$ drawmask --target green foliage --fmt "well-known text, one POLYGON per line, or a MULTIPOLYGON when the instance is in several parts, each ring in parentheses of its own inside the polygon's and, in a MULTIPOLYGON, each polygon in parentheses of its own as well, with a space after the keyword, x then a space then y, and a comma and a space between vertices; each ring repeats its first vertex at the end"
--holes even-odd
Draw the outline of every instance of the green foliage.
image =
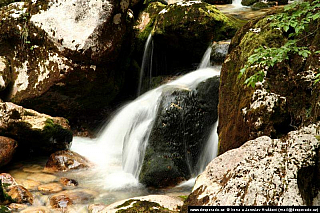
MULTIPOLYGON (((284 12, 271 16, 270 20, 274 21, 270 25, 271 27, 276 28, 288 34, 288 39, 286 43, 282 46, 278 48, 260 47, 254 50, 254 54, 251 55, 244 66, 240 71, 238 78, 241 78, 249 69, 253 69, 255 71, 253 75, 249 76, 243 83, 254 88, 256 83, 263 81, 264 78, 269 68, 273 67, 277 64, 289 59, 289 54, 297 54, 303 57, 303 58, 307 58, 311 53, 308 49, 308 47, 302 46, 297 46, 298 41, 297 37, 303 33, 306 32, 311 22, 320 19, 320 0, 316 0, 311 3, 307 2, 298 3, 294 3, 285 7, 284 12)), ((316 82, 320 81, 320 72, 316 77, 316 82)), ((319 54, 320 51, 315 51, 314 54, 319 54)))

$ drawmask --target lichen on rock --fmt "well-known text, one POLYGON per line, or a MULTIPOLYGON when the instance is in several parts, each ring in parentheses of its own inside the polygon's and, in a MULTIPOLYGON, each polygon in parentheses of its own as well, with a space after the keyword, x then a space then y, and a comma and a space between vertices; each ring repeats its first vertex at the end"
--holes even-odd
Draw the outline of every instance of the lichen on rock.
POLYGON ((205 170, 197 179, 192 193, 186 201, 184 206, 191 205, 214 205, 231 206, 236 205, 281 206, 294 205, 311 205, 319 190, 319 186, 316 181, 319 167, 318 156, 319 141, 315 138, 317 126, 311 125, 297 131, 293 131, 283 138, 277 139, 272 139, 266 136, 263 136, 247 142, 239 148, 231 150, 221 155, 212 161, 205 170), (208 196, 205 200, 201 198, 208 196))

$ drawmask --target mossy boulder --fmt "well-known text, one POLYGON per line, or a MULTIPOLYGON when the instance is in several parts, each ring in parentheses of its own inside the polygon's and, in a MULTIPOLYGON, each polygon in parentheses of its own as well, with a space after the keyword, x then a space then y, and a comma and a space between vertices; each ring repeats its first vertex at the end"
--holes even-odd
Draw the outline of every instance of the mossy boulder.
POLYGON ((250 6, 257 2, 259 2, 259 0, 242 0, 241 3, 242 5, 246 6, 250 6))
POLYGON ((126 0, 118 1, 89 1, 85 4, 74 4, 69 1, 53 1, 45 0, 41 1, 16 2, 1 8, 0 17, 1 26, 0 39, 0 55, 2 64, 6 65, 5 69, 0 68, 0 98, 50 115, 67 117, 72 122, 76 122, 84 114, 94 115, 103 108, 111 105, 118 95, 124 85, 125 71, 128 66, 126 60, 131 51, 130 43, 133 30, 133 15, 129 5, 135 5, 137 1, 126 0), (10 72, 5 71, 8 67, 10 72))
POLYGON ((251 6, 252 10, 258 10, 267 8, 270 6, 266 3, 262 2, 257 2, 255 3, 251 6))
MULTIPOLYGON (((320 85, 314 85, 316 71, 320 65, 317 59, 318 55, 313 53, 305 60, 300 56, 296 54, 289 54, 287 59, 268 70, 263 82, 257 83, 255 89, 244 85, 244 81, 255 72, 254 68, 248 70, 240 80, 238 77, 239 71, 243 68, 249 56, 252 55, 254 50, 260 46, 273 47, 279 47, 287 41, 287 34, 270 26, 271 22, 268 16, 250 22, 240 29, 232 40, 230 47, 230 53, 224 63, 221 72, 221 78, 219 104, 219 152, 223 153, 230 149, 238 147, 248 140, 264 135, 274 138, 278 138, 295 129, 315 122, 320 119, 319 102, 319 89, 320 85)), ((320 49, 320 33, 318 32, 307 36, 301 36, 301 41, 297 44, 300 46, 305 46, 311 51, 320 49)), ((311 24, 309 31, 312 32, 319 25, 319 21, 311 24)))
MULTIPOLYGON (((195 64, 199 63, 204 53, 212 41, 217 41, 232 38, 235 33, 241 24, 239 21, 232 17, 228 17, 220 12, 215 6, 202 2, 191 2, 182 2, 169 5, 158 14, 153 31, 154 51, 157 53, 157 57, 166 61, 166 67, 160 68, 158 73, 167 74, 173 73, 185 69, 193 69, 195 64)), ((156 64, 162 64, 159 60, 156 64)))
POLYGON ((202 0, 202 1, 207 3, 210 4, 214 5, 219 4, 232 4, 232 0, 202 0))
POLYGON ((159 188, 164 187, 173 186, 182 181, 188 179, 192 176, 198 174, 199 160, 211 132, 213 124, 217 119, 218 88, 219 84, 219 77, 213 77, 198 85, 197 89, 193 91, 182 89, 170 89, 163 94, 156 119, 150 134, 149 140, 146 149, 142 167, 139 177, 140 182, 146 185, 159 188))
POLYGON ((70 147, 72 139, 72 133, 66 119, 57 117, 53 117, 43 114, 41 114, 33 110, 27 109, 9 102, 0 103, 0 134, 13 138, 18 142, 18 150, 19 154, 27 154, 31 152, 39 154, 50 154, 55 151, 67 149, 70 147))

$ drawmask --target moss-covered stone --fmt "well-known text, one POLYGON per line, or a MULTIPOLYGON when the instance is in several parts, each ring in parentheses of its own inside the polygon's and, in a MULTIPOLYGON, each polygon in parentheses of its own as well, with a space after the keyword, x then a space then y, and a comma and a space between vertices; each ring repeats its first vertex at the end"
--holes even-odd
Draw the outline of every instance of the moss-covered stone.
POLYGON ((242 5, 246 6, 250 6, 257 2, 259 2, 259 0, 242 0, 241 3, 242 5))
POLYGON ((37 154, 50 154, 55 151, 60 150, 64 150, 69 148, 72 140, 72 133, 66 120, 62 118, 53 117, 43 114, 41 114, 33 110, 25 109, 12 103, 4 102, 6 103, 0 103, 0 113, 3 117, 0 117, 0 134, 13 138, 18 142, 18 149, 19 155, 24 154, 29 154, 29 152, 33 152, 37 154))
MULTIPOLYGON (((241 25, 241 23, 236 19, 232 17, 228 17, 220 12, 215 6, 202 2, 186 2, 169 5, 158 14, 153 32, 154 44, 154 52, 158 53, 157 57, 161 59, 161 57, 165 59, 166 67, 161 68, 157 73, 162 72, 162 74, 169 74, 186 69, 193 69, 193 65, 199 62, 208 46, 213 41, 217 41, 227 39, 232 37, 241 25)), ((165 63, 158 60, 158 64, 165 63)))
POLYGON ((257 2, 255 3, 251 6, 252 10, 258 10, 267 8, 270 6, 266 3, 262 2, 257 2))
MULTIPOLYGON (((318 120, 320 115, 317 104, 319 99, 318 89, 319 85, 313 85, 314 78, 312 76, 315 71, 319 68, 319 61, 314 60, 317 56, 313 54, 305 61, 298 55, 289 55, 289 59, 282 62, 271 69, 269 69, 263 83, 259 85, 254 89, 244 86, 244 81, 255 72, 254 68, 248 70, 246 74, 240 79, 238 79, 239 70, 243 67, 249 57, 255 49, 261 46, 272 47, 279 47, 287 41, 287 35, 277 29, 270 27, 271 20, 267 17, 258 20, 254 20, 246 25, 235 35, 230 46, 231 51, 222 67, 219 103, 219 152, 222 153, 230 149, 238 147, 248 140, 264 135, 277 138, 296 128, 312 123, 318 120)), ((320 49, 319 42, 319 34, 312 34, 308 36, 302 36, 300 45, 306 46, 310 48, 320 49)), ((320 23, 314 23, 309 30, 310 31, 320 23)))

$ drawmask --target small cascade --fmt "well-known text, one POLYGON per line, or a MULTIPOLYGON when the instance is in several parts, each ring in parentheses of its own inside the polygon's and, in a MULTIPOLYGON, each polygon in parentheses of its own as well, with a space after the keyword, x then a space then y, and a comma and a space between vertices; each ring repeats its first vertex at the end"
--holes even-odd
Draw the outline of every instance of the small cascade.
POLYGON ((140 75, 138 89, 137 95, 139 96, 141 93, 144 77, 146 75, 148 75, 149 81, 149 86, 151 85, 152 75, 153 56, 154 44, 152 37, 152 36, 151 32, 148 37, 145 45, 142 63, 140 71, 140 75))
POLYGON ((242 0, 233 0, 232 3, 232 5, 236 8, 244 7, 243 6, 241 3, 242 0))
POLYGON ((211 66, 210 59, 212 50, 212 46, 210 45, 207 49, 198 67, 198 69, 200 69, 204 68, 209 67, 211 66))
POLYGON ((202 152, 201 157, 198 162, 197 167, 198 169, 197 174, 199 174, 204 171, 207 165, 217 156, 218 152, 218 135, 217 131, 218 123, 218 119, 213 126, 212 128, 211 135, 210 135, 206 145, 205 146, 202 152))

